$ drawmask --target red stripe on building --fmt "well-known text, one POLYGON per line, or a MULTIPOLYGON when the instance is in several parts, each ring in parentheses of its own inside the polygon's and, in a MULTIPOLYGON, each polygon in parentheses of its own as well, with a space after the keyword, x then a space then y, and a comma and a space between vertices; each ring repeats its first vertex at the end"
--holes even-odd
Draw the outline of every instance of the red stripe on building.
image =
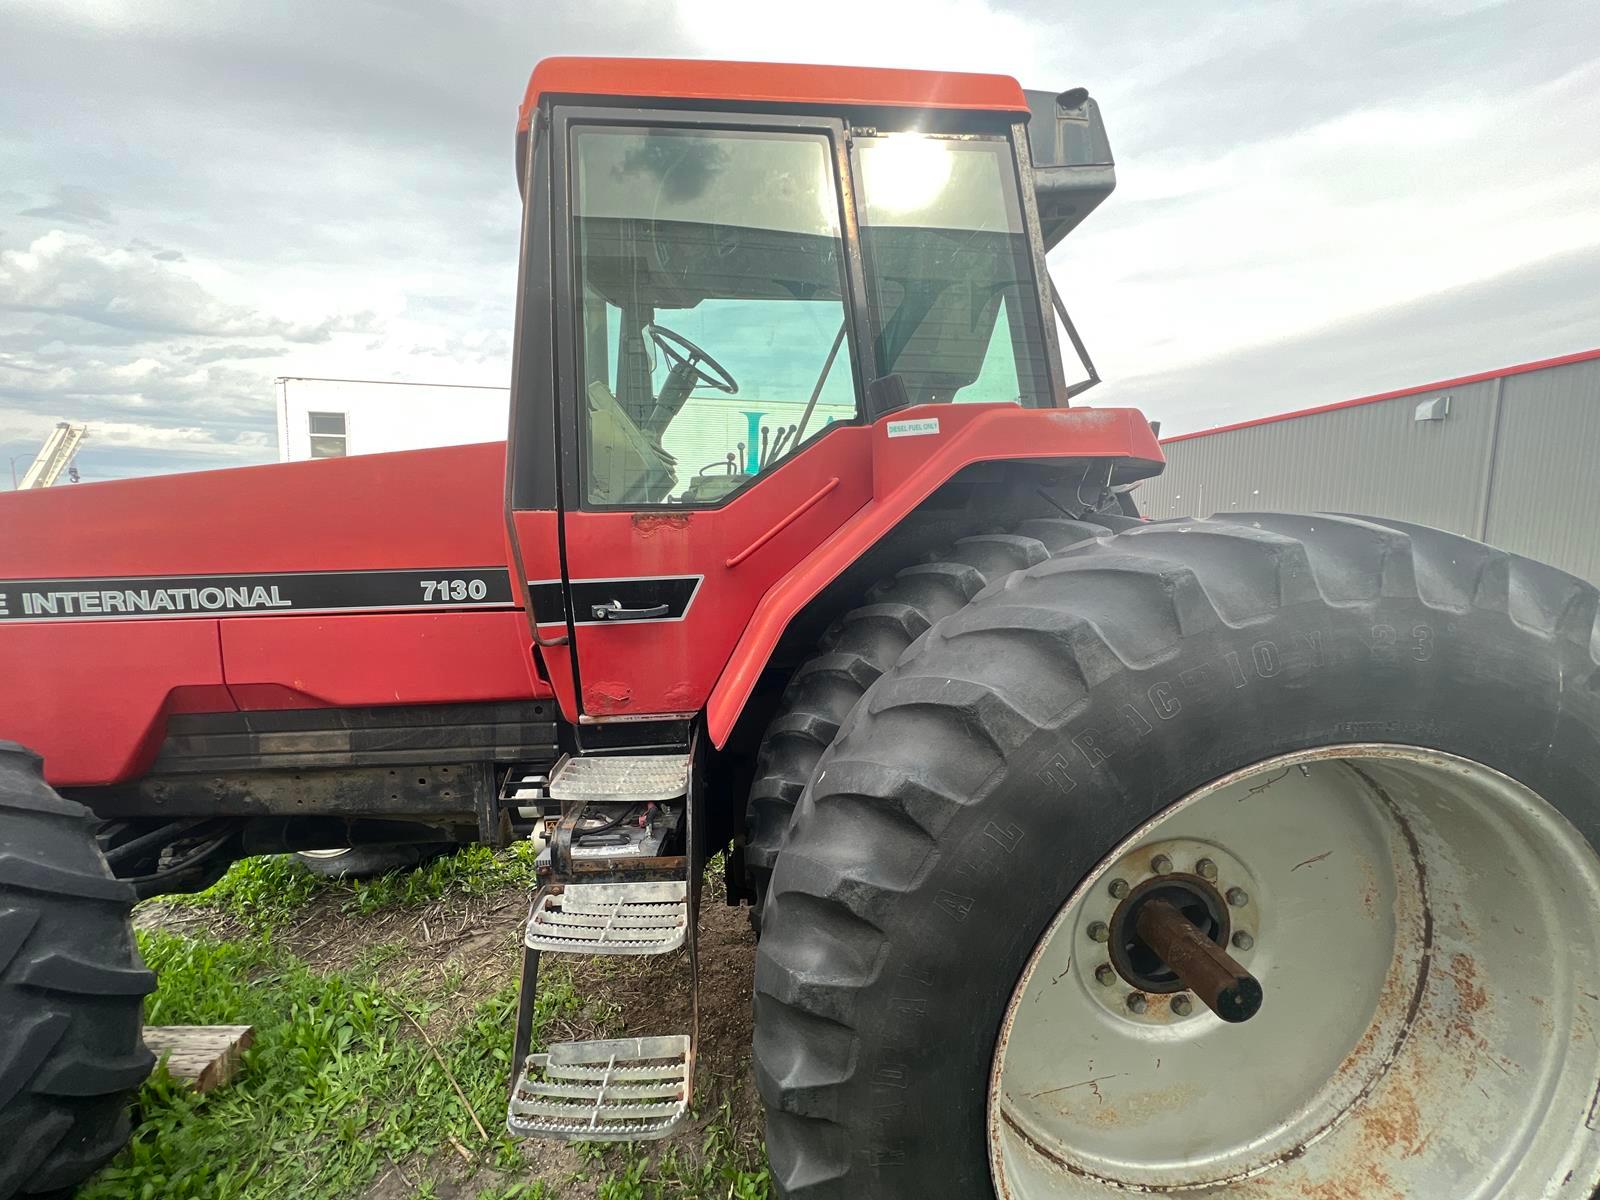
POLYGON ((1600 359, 1600 348, 1589 350, 1391 391, 1228 424, 1192 432, 1174 435, 1161 439, 1162 444, 1167 444, 1376 403, 1399 398, 1433 392, 1570 364, 1600 359))

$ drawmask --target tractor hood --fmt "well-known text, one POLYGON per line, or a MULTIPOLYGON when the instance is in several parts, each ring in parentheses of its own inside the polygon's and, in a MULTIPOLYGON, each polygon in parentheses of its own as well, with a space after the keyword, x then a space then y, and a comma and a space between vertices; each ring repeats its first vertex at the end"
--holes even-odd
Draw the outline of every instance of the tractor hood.
MULTIPOLYGON (((503 442, 229 469, 0 494, 0 591, 7 596, 0 622, 67 614, 20 603, 18 584, 29 580, 91 580, 466 567, 504 568, 503 442)), ((233 606, 216 610, 185 604, 161 614, 175 616, 233 610, 233 606)), ((71 601, 71 615, 98 615, 79 611, 79 601, 71 601)))
MULTIPOLYGON (((136 777, 155 759, 172 716, 193 713, 438 704, 517 704, 520 721, 550 692, 533 671, 528 620, 515 598, 506 564, 502 442, 61 487, 0 496, 0 732, 44 755, 47 777, 57 785, 99 785, 136 777)), ((541 578, 558 577, 558 563, 530 561, 541 578)))

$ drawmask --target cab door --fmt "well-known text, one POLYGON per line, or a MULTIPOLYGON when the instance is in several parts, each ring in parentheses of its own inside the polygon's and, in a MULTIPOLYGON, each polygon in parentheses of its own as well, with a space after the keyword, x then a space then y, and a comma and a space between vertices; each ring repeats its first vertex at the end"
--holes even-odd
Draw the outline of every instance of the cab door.
POLYGON ((513 592, 527 616, 530 644, 526 664, 533 678, 550 685, 568 723, 579 719, 575 663, 566 613, 562 568, 560 501, 560 425, 556 393, 553 225, 556 206, 553 189, 550 126, 547 108, 540 108, 519 151, 519 182, 524 201, 504 481, 507 555, 513 592))
MULTIPOLYGON (((574 652, 579 718, 587 722, 697 713, 765 592, 867 502, 872 492, 868 430, 861 422, 861 279, 851 256, 855 218, 847 199, 843 124, 832 119, 557 107, 552 119, 553 252, 560 453, 561 614, 574 652)), ((535 580, 529 592, 537 613, 554 612, 555 580, 535 580)))

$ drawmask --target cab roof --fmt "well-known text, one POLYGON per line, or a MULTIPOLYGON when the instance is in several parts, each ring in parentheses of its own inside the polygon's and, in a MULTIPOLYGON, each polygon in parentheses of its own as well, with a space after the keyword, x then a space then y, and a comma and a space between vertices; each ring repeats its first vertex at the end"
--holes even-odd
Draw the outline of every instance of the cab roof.
POLYGON ((551 57, 539 62, 532 72, 518 118, 518 133, 527 131, 541 96, 555 95, 654 98, 771 104, 909 107, 973 111, 1029 112, 1023 90, 1015 79, 1005 75, 796 64, 665 59, 584 57, 551 57))

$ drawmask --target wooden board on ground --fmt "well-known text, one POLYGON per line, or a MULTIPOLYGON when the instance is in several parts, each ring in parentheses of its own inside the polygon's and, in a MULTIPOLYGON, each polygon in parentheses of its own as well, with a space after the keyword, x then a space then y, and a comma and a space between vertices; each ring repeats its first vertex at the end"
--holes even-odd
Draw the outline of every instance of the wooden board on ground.
POLYGON ((196 1092, 208 1092, 229 1082, 239 1069, 242 1051, 253 1042, 254 1028, 248 1025, 183 1025, 146 1027, 143 1032, 144 1041, 158 1059, 166 1057, 168 1073, 175 1079, 189 1082, 196 1092))

